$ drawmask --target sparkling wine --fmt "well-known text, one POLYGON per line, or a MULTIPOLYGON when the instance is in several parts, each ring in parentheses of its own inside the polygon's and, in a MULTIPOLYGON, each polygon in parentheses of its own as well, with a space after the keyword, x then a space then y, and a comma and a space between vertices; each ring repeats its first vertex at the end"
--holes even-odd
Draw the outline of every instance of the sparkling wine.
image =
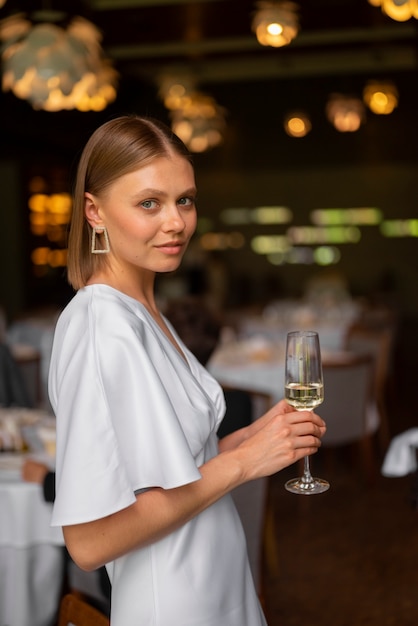
POLYGON ((288 403, 297 410, 309 410, 313 409, 322 403, 324 398, 323 391, 323 383, 310 383, 306 384, 294 383, 288 383, 285 388, 285 397, 288 403))

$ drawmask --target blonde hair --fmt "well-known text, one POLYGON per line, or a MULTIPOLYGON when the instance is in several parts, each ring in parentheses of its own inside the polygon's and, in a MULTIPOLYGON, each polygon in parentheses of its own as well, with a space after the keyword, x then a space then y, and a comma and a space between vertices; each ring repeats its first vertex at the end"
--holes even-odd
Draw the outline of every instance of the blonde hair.
POLYGON ((67 276, 69 282, 76 291, 86 285, 90 277, 107 262, 105 254, 95 255, 90 250, 92 233, 92 229, 85 216, 85 192, 99 196, 117 179, 124 175, 147 165, 154 159, 174 152, 191 162, 191 156, 185 145, 168 127, 158 120, 131 115, 127 115, 109 121, 98 128, 92 135, 85 146, 79 161, 73 193, 73 205, 68 244, 68 257, 67 276))

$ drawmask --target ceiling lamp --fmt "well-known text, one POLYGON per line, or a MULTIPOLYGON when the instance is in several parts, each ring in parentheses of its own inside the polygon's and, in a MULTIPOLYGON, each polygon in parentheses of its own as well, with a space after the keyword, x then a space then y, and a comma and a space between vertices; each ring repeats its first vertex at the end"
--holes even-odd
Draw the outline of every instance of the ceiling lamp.
POLYGON ((172 122, 172 129, 184 142, 191 152, 203 152, 220 144, 223 140, 223 135, 225 127, 224 109, 218 105, 212 97, 197 90, 194 78, 188 75, 178 76, 163 75, 158 78, 159 94, 170 114, 172 122))
POLYGON ((81 17, 74 17, 65 27, 52 22, 62 22, 63 14, 59 13, 42 11, 33 16, 34 24, 21 13, 0 21, 0 39, 4 44, 2 53, 3 71, 2 88, 4 92, 10 90, 18 97, 29 101, 33 108, 54 111, 66 109, 77 109, 81 111, 102 110, 116 98, 117 73, 113 68, 109 60, 105 59, 100 44, 101 36, 97 28, 90 22, 81 17))
POLYGON ((306 136, 310 131, 312 127, 309 117, 305 113, 301 112, 294 112, 287 115, 284 121, 284 128, 287 134, 292 137, 299 138, 306 136))
POLYGON ((256 35, 257 39, 260 44, 265 46, 280 47, 287 45, 296 37, 299 31, 299 26, 298 5, 292 2, 284 1, 278 2, 261 1, 257 3, 257 10, 252 21, 252 28, 256 35))
POLYGON ((372 112, 376 114, 391 114, 398 104, 398 91, 395 85, 389 81, 381 82, 373 81, 369 81, 365 87, 363 93, 363 97, 364 101, 372 112))
POLYGON ((328 119, 339 132, 354 132, 359 129, 365 118, 365 111, 363 103, 357 98, 336 94, 332 94, 329 99, 326 108, 326 114, 328 119))
POLYGON ((205 94, 198 92, 193 92, 183 99, 181 108, 172 111, 171 115, 173 132, 179 136, 191 152, 203 152, 222 143, 225 125, 224 110, 217 104, 213 98, 205 94))
POLYGON ((166 108, 171 111, 182 109, 185 104, 193 93, 196 92, 196 87, 194 79, 190 75, 177 76, 164 75, 158 78, 159 96, 162 100, 166 108))
POLYGON ((383 12, 395 21, 407 21, 413 17, 418 19, 418 0, 368 0, 370 5, 376 6, 380 6, 383 12))

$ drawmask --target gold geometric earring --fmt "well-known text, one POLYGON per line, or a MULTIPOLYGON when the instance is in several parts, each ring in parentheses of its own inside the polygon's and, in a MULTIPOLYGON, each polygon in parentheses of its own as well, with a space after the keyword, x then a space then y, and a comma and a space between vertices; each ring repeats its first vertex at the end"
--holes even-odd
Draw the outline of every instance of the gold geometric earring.
POLYGON ((110 252, 110 248, 108 235, 107 230, 105 226, 98 227, 92 227, 91 250, 91 254, 105 254, 110 252), (102 248, 97 246, 100 242, 98 235, 103 233, 104 243, 104 247, 102 248))

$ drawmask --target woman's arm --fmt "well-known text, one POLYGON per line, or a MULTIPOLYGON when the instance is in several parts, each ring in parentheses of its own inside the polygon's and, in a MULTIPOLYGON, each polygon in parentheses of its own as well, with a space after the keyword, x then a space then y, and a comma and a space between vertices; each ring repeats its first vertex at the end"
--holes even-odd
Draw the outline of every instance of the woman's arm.
POLYGON ((202 479, 177 488, 166 490, 155 488, 138 495, 135 504, 105 518, 82 524, 68 526, 63 529, 67 547, 73 559, 82 569, 92 570, 129 552, 155 542, 182 526, 240 484, 275 473, 305 456, 316 452, 325 429, 323 419, 311 412, 286 412, 283 407, 277 405, 263 417, 244 429, 242 433, 228 437, 230 446, 199 468, 202 479))

